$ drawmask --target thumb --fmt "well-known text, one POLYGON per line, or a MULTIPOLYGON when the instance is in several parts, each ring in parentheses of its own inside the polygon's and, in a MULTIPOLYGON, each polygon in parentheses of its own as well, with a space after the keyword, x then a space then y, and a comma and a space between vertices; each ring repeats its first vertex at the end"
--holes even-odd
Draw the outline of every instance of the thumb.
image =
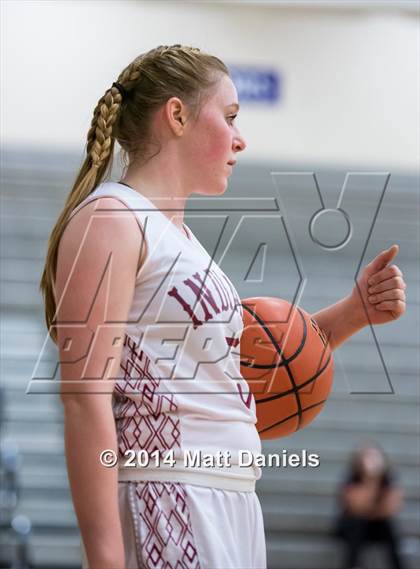
POLYGON ((399 247, 396 243, 388 249, 383 251, 378 255, 370 262, 368 266, 372 274, 382 269, 395 258, 399 251, 399 247))

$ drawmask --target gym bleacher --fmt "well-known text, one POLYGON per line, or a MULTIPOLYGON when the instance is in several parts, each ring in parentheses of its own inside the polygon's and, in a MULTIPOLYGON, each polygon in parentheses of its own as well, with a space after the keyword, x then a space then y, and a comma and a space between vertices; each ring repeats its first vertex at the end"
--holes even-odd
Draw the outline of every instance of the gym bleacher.
MULTIPOLYGON (((364 264, 383 249, 397 242, 401 247, 396 261, 407 283, 407 312, 399 321, 387 325, 363 330, 335 352, 335 375, 333 393, 319 417, 309 427, 286 438, 263 442, 265 453, 307 450, 320 456, 319 468, 265 468, 257 487, 265 519, 269 568, 274 569, 337 569, 340 565, 341 546, 329 535, 335 511, 336 492, 354 447, 367 438, 377 441, 389 455, 406 496, 403 510, 397 516, 402 535, 402 553, 410 568, 420 566, 419 393, 419 226, 418 179, 400 172, 392 174, 365 251, 364 264)), ((1 454, 1 475, 0 506, 1 542, 0 567, 80 568, 80 539, 70 495, 63 445, 63 413, 57 394, 26 393, 41 351, 54 361, 56 347, 45 344, 47 337, 39 281, 45 258, 47 239, 80 164, 81 156, 9 150, 2 153, 1 224, 1 306, 2 310, 0 420, 1 454)), ((278 229, 278 248, 267 251, 267 277, 262 283, 258 276, 264 274, 256 259, 253 268, 255 278, 244 279, 244 267, 249 265, 249 252, 256 253, 251 231, 224 257, 222 267, 235 284, 242 298, 259 295, 278 296, 291 301, 296 290, 300 295, 299 303, 309 312, 315 312, 349 294, 366 235, 381 188, 370 180, 348 189, 348 205, 361 227, 347 247, 333 253, 316 249, 305 237, 302 200, 309 187, 298 177, 293 182, 283 177, 279 185, 269 173, 293 170, 288 164, 239 164, 224 198, 244 198, 254 205, 253 215, 259 216, 258 207, 263 201, 275 206, 278 192, 286 209, 287 226, 297 249, 298 262, 308 280, 303 286, 285 233, 281 233, 280 214, 271 226, 278 229)), ((330 207, 334 209, 346 170, 329 172, 312 164, 298 170, 320 172, 320 190, 324 192, 330 207)), ((207 247, 211 247, 215 226, 194 215, 195 200, 184 220, 207 247)), ((381 550, 372 546, 365 554, 369 569, 386 569, 387 563, 381 550)), ((231 216, 232 225, 244 213, 239 202, 231 216)))

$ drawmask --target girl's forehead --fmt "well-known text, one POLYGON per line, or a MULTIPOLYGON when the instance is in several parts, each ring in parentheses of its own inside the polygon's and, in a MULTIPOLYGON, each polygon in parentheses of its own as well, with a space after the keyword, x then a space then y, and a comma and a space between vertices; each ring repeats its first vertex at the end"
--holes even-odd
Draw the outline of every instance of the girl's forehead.
POLYGON ((364 450, 364 454, 375 455, 380 455, 381 453, 378 448, 372 447, 366 447, 364 450))
POLYGON ((211 99, 213 103, 221 105, 225 107, 234 104, 238 104, 238 98, 236 88, 233 82, 230 77, 224 74, 217 84, 213 97, 211 99))

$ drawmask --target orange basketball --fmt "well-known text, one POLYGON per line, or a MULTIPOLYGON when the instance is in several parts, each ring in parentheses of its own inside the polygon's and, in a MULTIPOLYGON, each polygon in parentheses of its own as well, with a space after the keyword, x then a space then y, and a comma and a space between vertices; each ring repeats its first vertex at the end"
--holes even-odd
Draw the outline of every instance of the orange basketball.
POLYGON ((241 374, 247 381, 256 400, 257 422, 256 426, 262 439, 277 438, 287 436, 308 425, 319 414, 331 391, 333 379, 333 356, 326 336, 309 314, 299 307, 279 298, 269 297, 257 297, 242 299, 244 327, 240 343, 241 363, 241 374))

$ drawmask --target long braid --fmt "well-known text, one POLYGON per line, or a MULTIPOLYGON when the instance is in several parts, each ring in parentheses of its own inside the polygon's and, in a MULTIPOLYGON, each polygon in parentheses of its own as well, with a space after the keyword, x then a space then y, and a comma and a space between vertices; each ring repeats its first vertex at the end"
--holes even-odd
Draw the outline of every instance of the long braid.
POLYGON ((86 156, 62 210, 52 230, 49 238, 45 265, 40 282, 40 290, 44 297, 46 325, 53 340, 57 340, 56 330, 50 327, 56 320, 56 296, 54 288, 59 244, 71 213, 111 173, 113 152, 116 139, 131 158, 142 157, 142 151, 147 149, 152 114, 173 95, 183 98, 192 110, 197 109, 201 92, 208 89, 215 83, 214 74, 228 73, 226 66, 216 57, 203 53, 197 48, 177 44, 170 46, 160 46, 145 53, 136 58, 121 72, 117 80, 129 94, 130 101, 124 101, 120 92, 115 86, 110 87, 97 103, 87 135, 86 156))

